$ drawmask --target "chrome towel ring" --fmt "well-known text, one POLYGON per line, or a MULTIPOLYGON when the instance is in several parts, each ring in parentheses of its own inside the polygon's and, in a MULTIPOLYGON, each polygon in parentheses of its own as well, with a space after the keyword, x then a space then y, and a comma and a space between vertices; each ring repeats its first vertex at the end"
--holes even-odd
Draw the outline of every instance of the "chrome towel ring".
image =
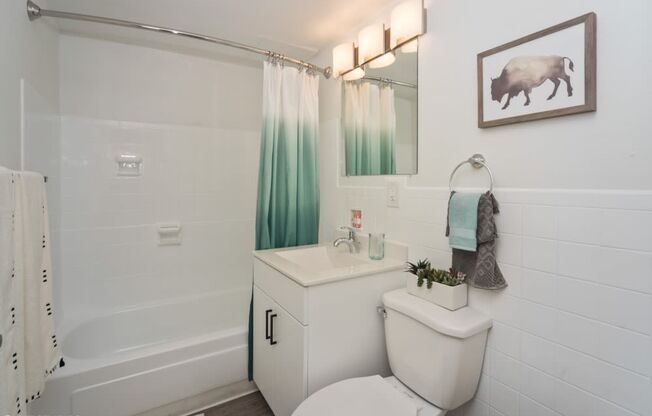
POLYGON ((490 169, 487 165, 484 156, 481 154, 475 154, 468 159, 459 163, 453 170, 450 176, 449 181, 449 189, 452 193, 453 189, 453 182, 454 176, 458 169, 462 166, 468 163, 476 169, 485 168, 489 175, 490 183, 489 192, 493 192, 493 175, 490 169))

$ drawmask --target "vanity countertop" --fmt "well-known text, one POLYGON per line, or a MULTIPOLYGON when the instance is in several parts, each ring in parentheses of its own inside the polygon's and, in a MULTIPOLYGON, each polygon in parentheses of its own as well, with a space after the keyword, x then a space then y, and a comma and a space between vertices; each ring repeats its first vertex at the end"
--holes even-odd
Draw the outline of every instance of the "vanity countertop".
POLYGON ((334 282, 347 279, 403 269, 407 260, 407 246, 399 243, 387 240, 385 242, 385 256, 383 260, 371 260, 368 256, 367 238, 361 237, 360 253, 349 253, 348 246, 333 247, 333 243, 326 243, 294 247, 253 251, 255 258, 280 272, 300 285, 306 287, 334 282))

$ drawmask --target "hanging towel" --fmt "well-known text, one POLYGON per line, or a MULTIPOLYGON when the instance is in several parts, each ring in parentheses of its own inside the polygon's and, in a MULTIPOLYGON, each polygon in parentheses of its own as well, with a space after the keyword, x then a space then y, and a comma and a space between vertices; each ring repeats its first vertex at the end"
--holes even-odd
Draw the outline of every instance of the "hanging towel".
MULTIPOLYGON (((466 274, 466 283, 477 288, 494 290, 504 288, 508 285, 497 263, 495 251, 496 247, 497 230, 495 224, 494 215, 499 213, 499 205, 492 193, 488 192, 480 197, 478 204, 477 227, 476 233, 477 251, 473 252, 457 249, 453 249, 452 267, 456 270, 466 274)), ((449 235, 449 226, 445 235, 449 235)), ((454 191, 451 195, 451 201, 455 193, 454 191)))
POLYGON ((0 273, 0 303, 2 343, 0 352, 0 414, 13 416, 26 414, 26 404, 39 397, 43 391, 46 378, 63 363, 62 356, 55 333, 52 312, 52 282, 48 216, 43 175, 27 172, 12 172, 4 170, 0 172, 0 236, 0 273))
POLYGON ((14 198, 13 172, 0 167, 0 415, 15 415, 18 406, 24 407, 24 398, 17 404, 18 373, 13 369, 13 355, 18 329, 15 325, 15 316, 13 278, 13 224, 14 198))
POLYGON ((449 200, 448 219, 448 227, 447 234, 449 237, 449 245, 451 248, 475 252, 477 248, 476 233, 478 217, 478 204, 482 193, 459 193, 453 192, 449 200))

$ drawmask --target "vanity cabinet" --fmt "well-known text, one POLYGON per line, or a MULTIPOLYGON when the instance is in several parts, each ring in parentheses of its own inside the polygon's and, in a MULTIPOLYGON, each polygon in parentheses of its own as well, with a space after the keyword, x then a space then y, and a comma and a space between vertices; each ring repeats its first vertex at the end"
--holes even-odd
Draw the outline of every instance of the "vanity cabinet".
POLYGON ((254 260, 254 297, 253 320, 254 381, 276 416, 289 416, 304 399, 314 392, 332 383, 348 378, 379 374, 386 376, 390 374, 385 347, 383 315, 378 312, 382 293, 404 286, 405 282, 401 263, 397 262, 391 270, 317 284, 301 283, 262 261, 258 256, 254 260))

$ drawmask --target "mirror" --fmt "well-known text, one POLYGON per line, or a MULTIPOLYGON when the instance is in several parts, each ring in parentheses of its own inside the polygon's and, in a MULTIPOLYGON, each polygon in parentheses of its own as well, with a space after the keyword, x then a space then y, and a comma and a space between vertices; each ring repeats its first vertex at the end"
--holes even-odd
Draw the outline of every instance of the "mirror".
POLYGON ((382 68, 372 68, 366 65, 364 78, 354 81, 343 81, 342 86, 342 112, 341 116, 344 147, 344 176, 380 175, 404 175, 417 173, 417 53, 403 53, 399 47, 395 52, 396 59, 394 63, 382 68))

